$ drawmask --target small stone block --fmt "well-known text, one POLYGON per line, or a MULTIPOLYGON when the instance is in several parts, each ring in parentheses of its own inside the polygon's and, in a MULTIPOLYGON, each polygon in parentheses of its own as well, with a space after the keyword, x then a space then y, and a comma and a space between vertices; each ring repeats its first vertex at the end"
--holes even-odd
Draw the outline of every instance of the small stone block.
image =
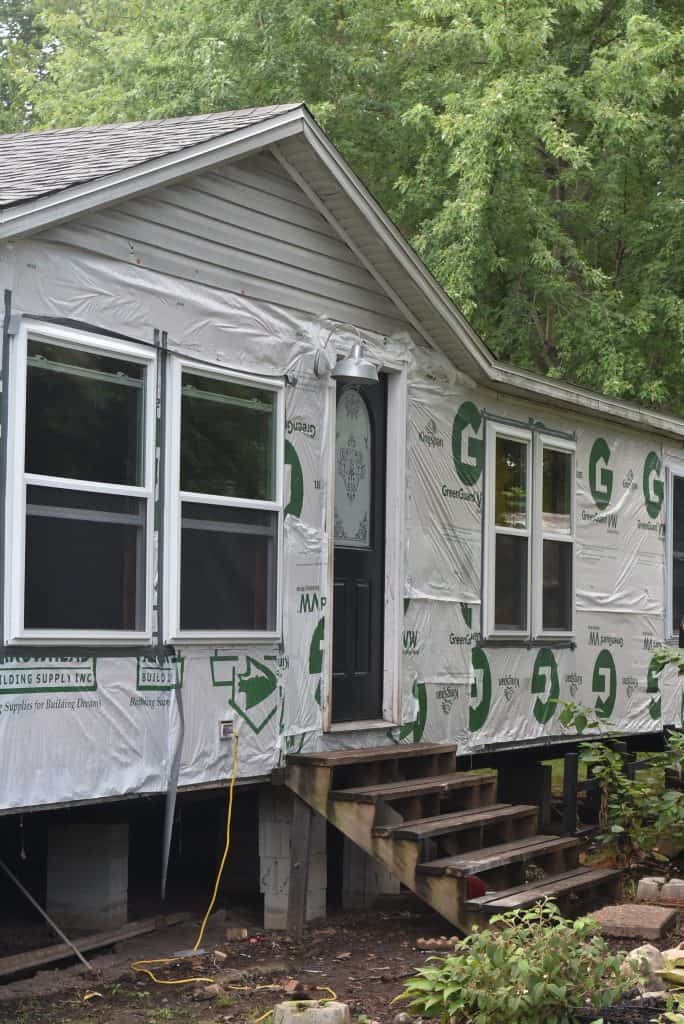
POLYGON ((674 927, 677 921, 677 911, 671 908, 638 904, 624 904, 604 907, 591 915, 600 925, 602 934, 608 936, 641 938, 652 941, 660 939, 670 928, 674 927))
POLYGON ((657 903, 661 895, 661 891, 665 881, 664 877, 651 876, 653 877, 645 877, 639 880, 637 890, 637 900, 641 902, 653 903, 657 903))
POLYGON ((661 898, 669 900, 679 900, 684 901, 684 879, 676 878, 671 879, 663 886, 660 894, 661 898))
POLYGON ((273 1010, 273 1024, 351 1024, 350 1010, 347 1004, 330 1000, 317 1000, 297 1001, 293 1000, 280 1003, 273 1010))

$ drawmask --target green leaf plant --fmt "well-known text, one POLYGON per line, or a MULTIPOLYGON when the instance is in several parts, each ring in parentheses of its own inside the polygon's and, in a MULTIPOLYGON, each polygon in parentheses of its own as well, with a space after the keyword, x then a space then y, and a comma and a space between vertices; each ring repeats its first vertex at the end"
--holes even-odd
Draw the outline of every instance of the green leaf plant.
MULTIPOLYGON (((678 732, 669 733, 663 752, 650 752, 640 758, 638 770, 629 772, 619 734, 609 722, 599 720, 591 709, 568 702, 560 702, 559 720, 564 727, 583 734, 589 730, 596 730, 598 739, 580 744, 580 763, 587 767, 588 777, 597 780, 600 794, 598 839, 603 853, 613 859, 616 865, 633 873, 643 867, 667 868, 668 857, 660 847, 666 839, 670 845, 684 844, 684 795, 677 789, 667 789, 667 777, 671 772, 680 773, 684 755, 684 736, 678 732)), ((671 663, 673 651, 662 652, 662 664, 671 663)))
POLYGON ((637 973, 621 971, 622 957, 613 954, 599 932, 599 925, 588 916, 571 921, 563 917, 552 901, 545 899, 528 910, 519 910, 492 917, 488 929, 476 929, 461 942, 452 955, 432 958, 408 980, 399 999, 409 1000, 409 1009, 421 1016, 455 1024, 573 1024, 576 1012, 590 1006, 600 1011, 622 998, 638 979, 637 973))

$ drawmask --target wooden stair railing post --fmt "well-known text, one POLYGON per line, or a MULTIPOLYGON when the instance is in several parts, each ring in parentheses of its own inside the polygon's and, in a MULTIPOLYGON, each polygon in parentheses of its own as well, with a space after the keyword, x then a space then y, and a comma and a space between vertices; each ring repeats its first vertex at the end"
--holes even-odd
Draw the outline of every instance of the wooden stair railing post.
POLYGON ((293 793, 293 808, 291 828, 290 867, 286 926, 288 935, 298 940, 302 938, 306 917, 306 906, 309 871, 312 821, 314 812, 309 805, 297 795, 293 793))
POLYGON ((563 789, 562 824, 563 835, 575 835, 577 830, 577 798, 578 776, 578 753, 565 753, 564 758, 563 789))
POLYGON ((549 765, 540 765, 541 798, 540 799, 540 815, 539 826, 543 832, 550 829, 551 823, 552 791, 552 767, 549 765))

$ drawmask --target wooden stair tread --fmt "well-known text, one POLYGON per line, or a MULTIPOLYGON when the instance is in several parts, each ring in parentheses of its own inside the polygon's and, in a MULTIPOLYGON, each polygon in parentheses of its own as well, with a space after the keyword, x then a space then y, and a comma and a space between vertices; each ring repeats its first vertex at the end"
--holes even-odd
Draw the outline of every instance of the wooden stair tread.
POLYGON ((329 795, 329 800, 347 800, 361 802, 374 802, 379 799, 388 800, 419 796, 465 788, 487 782, 496 785, 496 775, 490 772, 482 773, 472 773, 454 772, 443 775, 374 785, 363 786, 331 791, 329 795))
POLYGON ((426 818, 405 821, 395 825, 376 826, 372 831, 375 836, 384 837, 421 839, 506 820, 538 813, 538 805, 516 805, 501 803, 496 803, 472 810, 460 811, 426 818))
POLYGON ((421 863, 416 867, 419 874, 465 876, 533 858, 541 853, 550 853, 578 846, 577 840, 571 837, 562 837, 543 835, 535 836, 499 844, 485 848, 421 863))
POLYGON ((482 911, 486 913, 501 913, 511 910, 528 907, 546 896, 552 897, 589 887, 620 876, 620 871, 613 869, 593 869, 586 867, 581 867, 556 875, 551 875, 542 881, 519 886, 466 901, 465 908, 472 911, 482 911))
POLYGON ((320 767, 335 767, 381 761, 455 753, 458 747, 454 744, 440 744, 419 743, 415 744, 390 744, 362 749, 340 749, 315 753, 287 755, 287 763, 320 767))

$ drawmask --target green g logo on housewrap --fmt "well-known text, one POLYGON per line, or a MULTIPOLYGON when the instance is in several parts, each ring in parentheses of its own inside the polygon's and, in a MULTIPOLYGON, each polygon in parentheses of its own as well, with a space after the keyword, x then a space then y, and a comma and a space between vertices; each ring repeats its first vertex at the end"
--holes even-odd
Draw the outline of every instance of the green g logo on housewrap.
POLYGON ((643 491, 646 510, 651 519, 658 518, 664 497, 664 484, 660 476, 662 465, 661 461, 656 452, 652 451, 645 457, 643 473, 643 491))
POLYGON ((596 697, 595 708, 598 718, 608 719, 614 710, 617 688, 617 674, 614 659, 608 650, 604 649, 599 652, 594 665, 592 680, 592 692, 598 694, 606 694, 606 697, 596 697))
POLYGON ((479 701, 469 708, 469 728, 471 732, 477 731, 483 727, 488 717, 491 705, 492 683, 490 666, 485 652, 480 648, 473 648, 471 654, 472 671, 475 678, 471 684, 471 700, 477 700, 479 694, 479 701))
POLYGON ((304 486, 302 466, 298 456, 296 450, 291 442, 286 440, 285 443, 285 465, 290 467, 290 493, 288 502, 285 508, 285 515, 289 514, 299 518, 302 512, 304 493, 304 486))
POLYGON ((560 691, 557 664, 552 651, 544 648, 539 651, 534 664, 531 682, 531 694, 547 694, 546 701, 537 696, 533 709, 534 717, 539 724, 543 725, 549 722, 556 710, 560 691))
POLYGON ((452 450, 455 469, 462 483, 469 486, 474 485, 479 479, 482 473, 484 458, 484 447, 482 438, 477 436, 480 432, 482 424, 482 416, 477 407, 471 401, 465 401, 460 406, 455 417, 452 430, 452 450))
POLYGON ((656 721, 662 716, 662 703, 660 691, 660 676, 662 668, 657 665, 657 660, 654 656, 650 661, 647 672, 647 693, 652 695, 649 704, 649 714, 652 720, 656 721))
POLYGON ((604 438, 599 437, 594 441, 589 458, 589 485, 592 497, 599 510, 604 510, 609 504, 612 496, 613 482, 613 472, 608 466, 610 458, 610 448, 604 438))

